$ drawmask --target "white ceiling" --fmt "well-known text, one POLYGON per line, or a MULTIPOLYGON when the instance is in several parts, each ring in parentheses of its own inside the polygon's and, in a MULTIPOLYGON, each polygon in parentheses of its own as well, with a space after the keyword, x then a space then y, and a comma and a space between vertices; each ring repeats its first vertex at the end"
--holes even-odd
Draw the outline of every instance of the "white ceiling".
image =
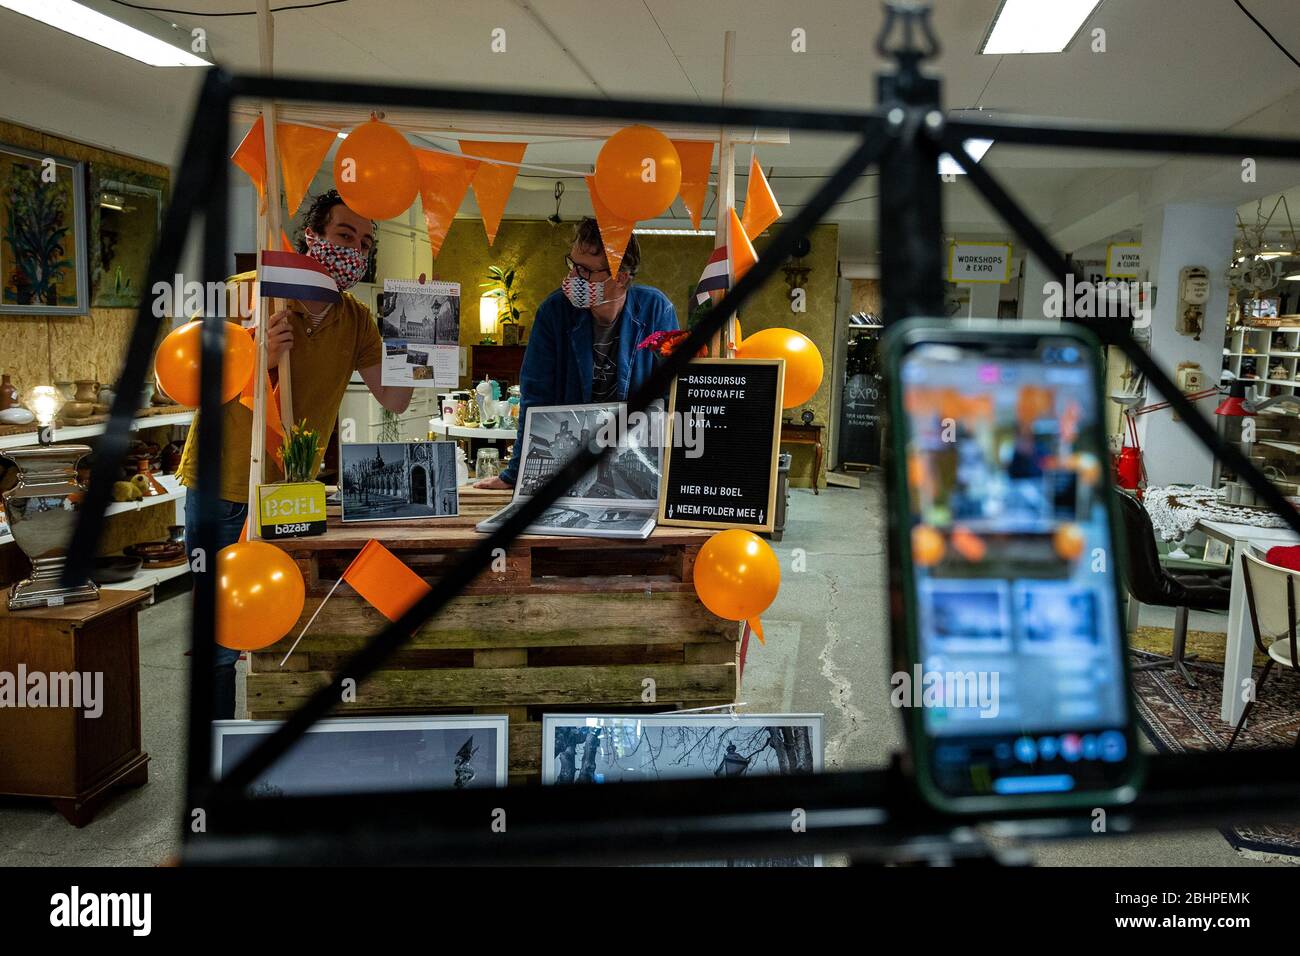
MULTIPOLYGON (((874 105, 875 73, 884 66, 873 48, 882 17, 878 3, 863 0, 508 0, 349 0, 328 6, 277 14, 275 70, 285 74, 614 96, 663 97, 715 104, 721 93, 723 31, 736 32, 734 100, 857 110, 874 105), (491 30, 505 29, 507 53, 490 52, 491 30), (807 53, 791 53, 791 30, 806 30, 807 53)), ((1249 121, 1273 102, 1300 91, 1300 71, 1228 0, 1106 0, 1088 25, 1106 29, 1106 53, 1092 53, 1086 34, 1065 54, 987 57, 976 52, 998 0, 936 0, 934 22, 944 50, 932 68, 944 78, 947 106, 1163 127, 1221 130, 1249 121)), ((197 86, 198 71, 148 67, 7 11, 0 10, 0 116, 165 162, 175 162, 197 86)), ((1141 178, 1158 159, 994 146, 985 161, 1042 222, 1052 221, 1068 188, 1100 170, 1141 178)), ((214 12, 255 9, 253 0, 155 0, 193 13, 160 15, 185 27, 206 29, 211 53, 231 71, 257 71, 256 18, 203 16, 214 12)), ((851 145, 843 138, 794 134, 789 145, 761 147, 760 162, 774 171, 777 196, 791 207, 805 199, 851 145)), ((1243 0, 1286 46, 1300 56, 1300 4, 1293 0, 1243 0)), ((869 200, 838 205, 832 217, 846 225, 847 258, 872 251, 876 203, 869 200)), ((995 229, 983 205, 961 181, 944 189, 949 229, 995 229)), ((550 165, 590 166, 599 143, 577 141, 534 147, 527 158, 550 165)), ((550 176, 516 191, 506 215, 544 217, 553 211, 550 176)), ((566 214, 585 207, 582 184, 574 179, 565 200, 566 214)), ((875 178, 865 178, 845 199, 875 196, 875 178)))

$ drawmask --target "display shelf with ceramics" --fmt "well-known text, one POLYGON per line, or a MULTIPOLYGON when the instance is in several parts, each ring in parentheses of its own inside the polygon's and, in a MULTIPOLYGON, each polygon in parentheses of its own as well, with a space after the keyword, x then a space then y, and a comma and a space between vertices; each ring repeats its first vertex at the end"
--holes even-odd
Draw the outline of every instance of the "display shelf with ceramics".
MULTIPOLYGON (((179 409, 175 406, 156 406, 138 414, 133 425, 134 430, 150 429, 176 425, 189 425, 193 420, 195 411, 191 409, 179 409)), ((102 434, 108 421, 108 415, 98 415, 88 417, 73 424, 55 425, 55 441, 78 440, 102 434)), ((0 426, 0 449, 18 447, 33 444, 37 433, 37 425, 33 424, 0 426)))

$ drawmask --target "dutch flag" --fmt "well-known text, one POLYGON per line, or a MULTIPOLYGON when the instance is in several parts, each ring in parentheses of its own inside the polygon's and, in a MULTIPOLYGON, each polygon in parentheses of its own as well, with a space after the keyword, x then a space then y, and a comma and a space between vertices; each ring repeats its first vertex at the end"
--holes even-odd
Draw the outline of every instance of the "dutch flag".
POLYGON ((726 291, 729 287, 729 267, 727 246, 723 245, 714 250, 694 291, 694 297, 697 305, 701 305, 710 298, 710 291, 726 291))
POLYGON ((335 282, 322 265, 308 256, 290 252, 266 250, 259 253, 258 277, 260 285, 259 296, 266 298, 279 298, 292 300, 336 303, 341 301, 341 294, 335 282))

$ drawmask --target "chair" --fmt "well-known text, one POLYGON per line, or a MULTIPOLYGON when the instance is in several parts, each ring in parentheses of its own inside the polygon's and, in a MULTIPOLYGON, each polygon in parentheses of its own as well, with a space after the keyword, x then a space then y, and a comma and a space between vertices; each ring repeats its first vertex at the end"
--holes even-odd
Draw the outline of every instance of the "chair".
POLYGON ((1197 685, 1185 663, 1196 659, 1196 655, 1186 656, 1185 651, 1189 609, 1224 611, 1228 610, 1230 594, 1230 570, 1204 573, 1172 573, 1161 565, 1153 526, 1144 507, 1136 498, 1116 491, 1124 523, 1126 548, 1125 575, 1127 587, 1133 599, 1144 604, 1176 608, 1172 656, 1156 655, 1158 659, 1133 665, 1132 670, 1145 670, 1168 666, 1173 666, 1194 689, 1197 685))
MULTIPOLYGON (((1300 572, 1272 565, 1244 549, 1241 554, 1242 567, 1249 611, 1256 647, 1269 658, 1233 732, 1227 749, 1232 749, 1274 664, 1295 668, 1300 657, 1297 653, 1296 594, 1300 572)), ((1300 732, 1297 732, 1296 746, 1300 748, 1300 732)))

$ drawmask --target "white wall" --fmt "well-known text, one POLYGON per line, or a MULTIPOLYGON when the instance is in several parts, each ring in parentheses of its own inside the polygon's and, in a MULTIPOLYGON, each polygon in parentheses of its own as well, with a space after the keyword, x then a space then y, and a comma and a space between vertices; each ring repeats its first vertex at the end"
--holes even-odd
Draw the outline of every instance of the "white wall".
MULTIPOLYGON (((1210 383, 1217 382, 1222 361, 1228 292, 1224 275, 1232 250, 1235 226, 1235 209, 1232 205, 1210 206, 1171 204, 1149 214, 1143 228, 1143 255, 1156 290, 1156 303, 1152 319, 1150 353, 1172 379, 1181 361, 1199 362, 1210 383), (1175 332, 1179 271, 1187 265, 1201 265, 1209 269, 1211 292, 1205 311, 1204 329, 1199 341, 1175 332)), ((1143 455, 1150 484, 1189 483, 1208 484, 1212 474, 1212 457, 1182 421, 1175 421, 1169 410, 1161 410, 1141 417, 1143 455)), ((1162 400, 1154 388, 1148 387, 1145 405, 1162 400)), ((1213 416, 1213 403, 1205 400, 1197 406, 1204 415, 1213 416)))

